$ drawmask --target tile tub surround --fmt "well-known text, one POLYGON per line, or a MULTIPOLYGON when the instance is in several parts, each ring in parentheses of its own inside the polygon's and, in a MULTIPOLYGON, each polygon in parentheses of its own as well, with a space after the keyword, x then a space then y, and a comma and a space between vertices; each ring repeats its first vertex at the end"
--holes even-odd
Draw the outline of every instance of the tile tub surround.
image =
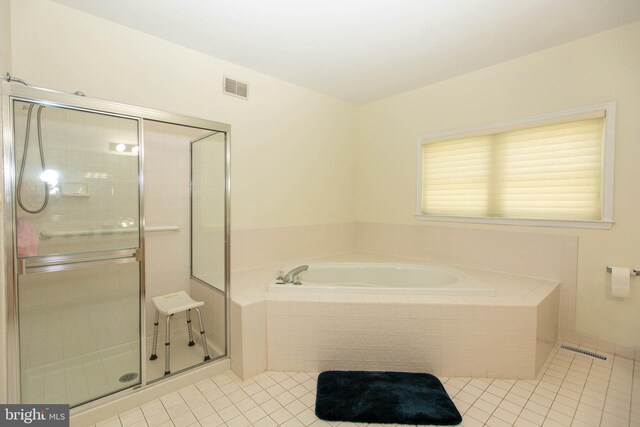
POLYGON ((482 271, 462 270, 497 289, 497 297, 470 297, 421 295, 323 294, 303 292, 281 292, 267 293, 267 357, 269 370, 314 372, 326 370, 389 370, 413 372, 430 372, 438 375, 533 379, 557 342, 559 287, 555 282, 482 271))
MULTIPOLYGON (((241 378, 246 379, 267 369, 267 337, 274 341, 273 323, 267 328, 267 311, 266 304, 268 283, 272 281, 282 264, 275 264, 270 266, 232 272, 231 333, 231 349, 232 369, 241 378)), ((534 307, 530 308, 531 322, 540 322, 545 323, 537 328, 541 335, 536 346, 537 354, 526 356, 536 361, 536 368, 544 357, 544 352, 557 340, 557 317, 553 317, 554 307, 557 303, 550 299, 550 304, 539 304, 538 312, 534 314, 534 307), (544 313, 553 315, 545 322, 541 321, 544 313)), ((415 261, 375 254, 351 253, 312 259, 300 260, 300 263, 317 262, 370 262, 415 263, 415 261)), ((513 281, 498 288, 503 307, 520 304, 521 298, 512 284, 521 281, 529 283, 538 283, 534 280, 520 277, 473 270, 477 274, 484 274, 490 277, 507 277, 513 281)), ((450 317, 460 309, 453 306, 453 301, 447 297, 432 296, 430 301, 452 306, 443 316, 450 317)), ((304 298, 310 302, 314 301, 328 305, 335 299, 330 295, 323 295, 323 301, 319 301, 320 297, 305 293, 304 298)), ((368 295, 360 301, 378 305, 380 301, 377 295, 368 295)), ((428 327, 436 327, 438 331, 442 332, 443 319, 437 319, 428 327)), ((459 327, 455 322, 447 322, 444 327, 446 331, 459 327)), ((406 298, 407 296, 385 295, 384 301, 406 298)), ((475 338, 489 349, 493 342, 475 338)), ((278 350, 281 354, 270 354, 270 360, 281 358, 283 350, 278 350)), ((354 303, 359 296, 342 294, 342 298, 350 298, 354 303)), ((398 316, 411 317, 401 311, 405 305, 398 307, 398 316)), ((473 305, 467 297, 457 297, 467 305, 473 305)), ((444 346, 454 346, 450 338, 446 338, 444 346)), ((436 342, 440 347, 441 338, 430 341, 431 348, 436 342)), ((488 316, 479 309, 475 312, 475 316, 488 316)), ((433 316, 441 307, 435 307, 428 316, 433 316)), ((459 321, 474 323, 472 317, 459 321)), ((310 369, 315 364, 311 362, 305 362, 310 369)), ((279 294, 276 298, 286 298, 286 294, 279 294)), ((326 314, 331 312, 329 308, 322 312, 326 314)), ((427 334, 434 334, 427 329, 427 334)), ((481 321, 490 320, 483 317, 481 321)), ((489 299, 484 298, 483 304, 489 299)), ((557 298, 557 292, 552 298, 557 298)), ((318 336, 316 331, 312 336, 318 336)))
POLYGON ((267 367, 267 337, 266 314, 266 301, 254 302, 242 305, 235 301, 231 301, 231 338, 230 342, 231 368, 236 375, 243 379, 247 379, 265 371, 267 367))
MULTIPOLYGON (((282 267, 281 262, 263 267, 231 271, 230 331, 230 345, 231 365, 234 373, 243 379, 247 379, 266 370, 267 366, 267 332, 266 297, 268 285, 282 267)), ((300 263, 323 261, 332 262, 346 261, 351 262, 395 262, 404 261, 393 257, 365 254, 349 253, 299 260, 300 263)))
MULTIPOLYGON (((233 371, 245 380, 255 373, 261 373, 267 366, 266 335, 274 339, 272 330, 267 331, 267 320, 266 316, 250 323, 243 322, 246 313, 265 313, 262 306, 267 296, 267 287, 283 264, 278 263, 257 268, 232 271, 231 277, 232 285, 231 354, 233 371), (244 355, 251 355, 247 360, 244 355)), ((556 340, 573 345, 583 346, 633 359, 635 356, 634 349, 575 333, 575 272, 573 283, 562 282, 557 293, 551 297, 560 299, 560 304, 542 304, 538 306, 536 316, 537 330, 540 335, 537 340, 535 358, 536 370, 544 359, 543 355, 556 340), (559 311, 559 322, 555 313, 559 311)), ((422 260, 408 259, 381 254, 352 252, 317 258, 299 259, 299 263, 318 262, 359 262, 430 263, 428 259, 422 260)), ((570 239, 555 242, 556 249, 550 253, 555 253, 558 249, 557 245, 561 245, 562 259, 575 266, 577 244, 570 239)), ((532 252, 542 253, 542 247, 554 241, 550 236, 531 240, 532 252)), ((516 280, 533 280, 513 275, 505 275, 516 280)), ((565 268, 564 280, 570 280, 569 268, 565 268)), ((271 360, 275 356, 285 357, 282 350, 279 354, 270 354, 271 360)), ((450 321, 444 326, 449 330, 455 327, 450 321)), ((445 345, 452 346, 451 338, 445 338, 445 345)), ((506 295, 510 295, 511 286, 505 286, 506 295)), ((494 273, 474 270, 479 273, 490 275, 494 273)), ((480 340, 483 345, 490 346, 486 340, 480 340)), ((310 302, 314 295, 306 295, 310 302)), ((487 234, 483 238, 491 238, 487 234)), ((555 263, 557 260, 547 260, 555 263)), ((311 361, 305 364, 312 365, 311 361)), ((476 359, 475 364, 480 364, 476 359)))
POLYGON ((416 262, 432 263, 461 266, 557 281, 560 285, 560 306, 559 339, 563 342, 580 345, 634 359, 636 349, 610 341, 605 337, 597 338, 576 330, 576 308, 579 237, 574 235, 552 234, 554 230, 547 230, 549 234, 515 231, 504 228, 499 229, 423 224, 418 225, 357 222, 355 233, 355 250, 359 252, 412 259, 416 262))
POLYGON ((312 258, 354 252, 356 223, 339 223, 289 227, 254 229, 232 230, 231 235, 231 271, 251 270, 261 267, 282 264, 295 260, 306 258, 312 258))
POLYGON ((634 359, 636 349, 582 333, 576 329, 576 316, 578 237, 574 235, 545 234, 504 229, 476 228, 464 226, 454 227, 445 225, 370 223, 369 222, 348 223, 262 229, 232 230, 232 289, 234 300, 239 294, 244 298, 242 306, 251 301, 263 301, 267 283, 283 265, 297 260, 301 263, 326 257, 327 261, 355 261, 408 262, 460 266, 556 281, 560 283, 559 339, 563 342, 584 346, 634 359))
POLYGON ((366 223, 356 223, 356 251, 412 259, 417 261, 467 267, 575 284, 577 268, 577 256, 578 240, 577 236, 570 236, 472 228, 460 228, 443 226, 366 223))

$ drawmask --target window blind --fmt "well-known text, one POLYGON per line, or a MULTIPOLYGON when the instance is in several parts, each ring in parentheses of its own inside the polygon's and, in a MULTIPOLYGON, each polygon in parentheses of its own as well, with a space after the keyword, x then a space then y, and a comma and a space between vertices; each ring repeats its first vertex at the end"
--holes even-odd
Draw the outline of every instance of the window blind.
POLYGON ((486 137, 478 137, 451 141, 438 142, 426 145, 423 152, 423 212, 442 215, 451 214, 468 216, 485 215, 488 208, 488 199, 491 145, 491 139, 486 137))
POLYGON ((433 215, 500 217, 511 218, 597 220, 602 218, 602 176, 604 115, 599 113, 598 117, 492 133, 478 136, 442 140, 423 144, 422 191, 422 213, 433 215))

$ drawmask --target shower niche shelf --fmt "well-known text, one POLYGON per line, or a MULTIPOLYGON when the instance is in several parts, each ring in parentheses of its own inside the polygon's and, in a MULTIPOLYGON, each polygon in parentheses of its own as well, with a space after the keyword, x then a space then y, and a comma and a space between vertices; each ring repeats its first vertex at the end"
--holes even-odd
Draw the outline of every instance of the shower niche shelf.
POLYGON ((67 197, 89 197, 89 191, 87 183, 73 182, 69 182, 61 184, 61 195, 67 197))

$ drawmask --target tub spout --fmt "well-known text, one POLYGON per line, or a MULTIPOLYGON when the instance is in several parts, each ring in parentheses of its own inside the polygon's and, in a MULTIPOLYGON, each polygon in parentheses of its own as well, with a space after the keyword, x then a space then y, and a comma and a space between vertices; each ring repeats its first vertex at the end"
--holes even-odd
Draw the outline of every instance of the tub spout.
POLYGON ((307 270, 308 270, 309 266, 307 265, 302 265, 295 268, 294 268, 285 274, 282 279, 286 283, 294 283, 294 281, 296 281, 298 275, 307 270))

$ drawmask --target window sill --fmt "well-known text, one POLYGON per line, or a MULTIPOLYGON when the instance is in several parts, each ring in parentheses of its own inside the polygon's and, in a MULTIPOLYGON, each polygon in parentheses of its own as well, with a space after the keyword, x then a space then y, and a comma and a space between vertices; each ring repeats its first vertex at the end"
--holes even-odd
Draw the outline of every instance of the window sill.
POLYGON ((416 214, 416 219, 423 221, 464 223, 471 223, 520 226, 550 227, 563 228, 603 229, 611 229, 614 223, 612 220, 566 220, 534 219, 505 218, 489 217, 473 217, 451 216, 444 216, 420 214, 416 214))

